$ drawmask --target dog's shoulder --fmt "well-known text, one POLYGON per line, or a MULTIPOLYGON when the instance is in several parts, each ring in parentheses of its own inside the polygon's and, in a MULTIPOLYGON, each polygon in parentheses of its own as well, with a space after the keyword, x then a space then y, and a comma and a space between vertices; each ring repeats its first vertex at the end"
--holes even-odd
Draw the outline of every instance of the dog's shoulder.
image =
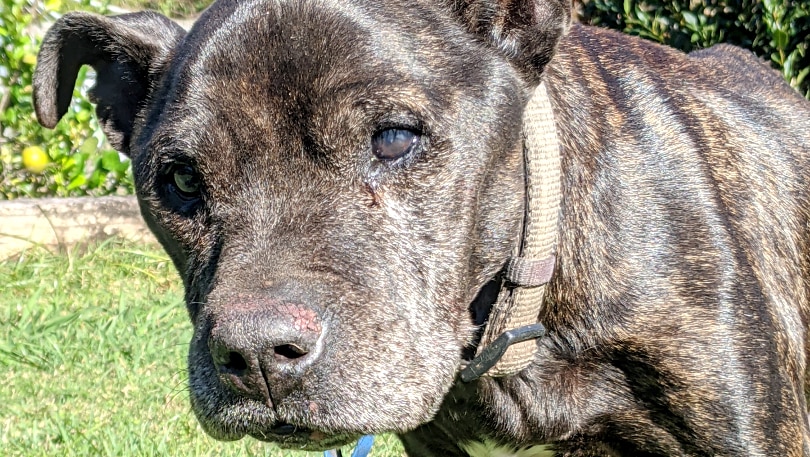
POLYGON ((693 59, 701 59, 701 63, 705 64, 708 69, 713 69, 722 68, 732 72, 736 70, 757 71, 757 76, 764 78, 772 78, 776 81, 780 80, 778 73, 767 66, 765 62, 761 60, 748 50, 726 43, 721 43, 711 47, 690 52, 688 56, 693 59))
MULTIPOLYGON (((686 109, 683 115, 731 131, 742 129, 772 138, 792 137, 793 151, 810 149, 804 133, 810 128, 810 102, 790 86, 777 71, 749 51, 727 44, 687 53, 644 39, 597 27, 574 25, 561 42, 553 59, 547 68, 546 79, 553 102, 563 111, 592 118, 587 109, 605 111, 601 117, 613 123, 620 121, 630 111, 671 110, 686 109)), ((557 113, 566 118, 567 113, 557 113)))
POLYGON ((724 43, 689 53, 688 57, 702 74, 706 74, 723 86, 731 86, 751 94, 771 96, 778 94, 777 100, 779 104, 791 103, 807 109, 809 105, 786 83, 777 70, 773 69, 765 62, 748 50, 732 45, 724 43))
POLYGON ((759 94, 780 92, 779 103, 789 102, 810 107, 808 103, 782 79, 781 75, 764 61, 746 49, 725 43, 687 53, 638 37, 603 28, 575 24, 561 42, 550 69, 562 69, 569 72, 572 67, 600 74, 600 77, 635 78, 641 73, 660 81, 669 82, 675 87, 694 88, 700 90, 713 90, 720 89, 759 94), (788 100, 781 99, 787 94, 788 100))

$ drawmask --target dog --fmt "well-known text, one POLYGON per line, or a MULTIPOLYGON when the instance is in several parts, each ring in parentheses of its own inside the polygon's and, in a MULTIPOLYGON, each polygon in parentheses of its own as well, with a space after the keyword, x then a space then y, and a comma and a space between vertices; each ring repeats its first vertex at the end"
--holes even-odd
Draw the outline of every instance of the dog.
POLYGON ((188 359, 191 405, 206 432, 219 440, 236 440, 248 435, 289 448, 318 450, 346 444, 363 434, 396 432, 409 455, 704 456, 810 456, 807 371, 810 263, 810 104, 749 52, 723 44, 689 54, 606 30, 573 24, 566 0, 491 0, 219 0, 187 32, 160 14, 145 12, 108 17, 78 12, 64 15, 49 30, 40 50, 34 83, 35 108, 42 125, 53 127, 69 107, 78 69, 86 63, 97 71, 90 95, 110 144, 130 157, 143 217, 180 271, 193 332, 188 359), (554 262, 535 320, 547 331, 529 342, 531 361, 515 373, 462 382, 459 374, 481 350, 507 264, 521 242, 527 203, 523 124, 525 109, 539 86, 545 88, 558 142, 560 195, 554 221, 554 262))

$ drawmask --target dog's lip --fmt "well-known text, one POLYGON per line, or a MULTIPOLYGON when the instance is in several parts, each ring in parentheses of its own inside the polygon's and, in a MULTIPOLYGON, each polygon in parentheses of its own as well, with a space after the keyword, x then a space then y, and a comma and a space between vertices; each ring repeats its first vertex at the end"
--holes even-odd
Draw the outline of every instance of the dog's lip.
POLYGON ((299 427, 292 424, 281 422, 272 427, 269 431, 271 434, 283 436, 291 435, 297 433, 306 433, 310 430, 304 427, 299 427))
POLYGON ((356 439, 358 436, 340 434, 336 435, 327 433, 322 431, 306 427, 283 422, 278 422, 268 429, 258 432, 248 432, 249 435, 261 441, 272 442, 283 447, 311 451, 321 451, 345 445, 356 439))

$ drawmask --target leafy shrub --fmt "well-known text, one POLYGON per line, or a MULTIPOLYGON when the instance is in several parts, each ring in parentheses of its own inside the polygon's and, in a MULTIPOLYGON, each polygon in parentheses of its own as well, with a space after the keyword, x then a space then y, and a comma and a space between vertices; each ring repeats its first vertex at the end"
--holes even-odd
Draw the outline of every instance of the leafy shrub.
POLYGON ((810 51, 810 3, 805 0, 713 0, 703 1, 689 0, 578 0, 578 13, 582 22, 611 28, 673 46, 685 51, 708 47, 719 42, 727 42, 750 49, 759 56, 770 61, 773 65, 793 87, 810 98, 810 51))
POLYGON ((177 18, 185 18, 192 17, 206 8, 214 0, 118 0, 117 4, 132 11, 136 11, 148 9, 157 11, 170 17, 177 18))
MULTIPOLYGON (((61 0, 0 0, 0 116, 0 200, 21 197, 103 195, 134 192, 128 160, 121 159, 106 143, 93 112, 93 107, 82 94, 90 82, 87 66, 81 69, 71 108, 54 130, 42 128, 36 121, 32 99, 32 76, 43 29, 59 15, 55 12, 61 7, 61 0), (23 163, 23 151, 31 146, 41 147, 47 155, 50 163, 39 173, 26 169, 23 163)), ((84 4, 78 6, 101 8, 105 6, 84 4)))

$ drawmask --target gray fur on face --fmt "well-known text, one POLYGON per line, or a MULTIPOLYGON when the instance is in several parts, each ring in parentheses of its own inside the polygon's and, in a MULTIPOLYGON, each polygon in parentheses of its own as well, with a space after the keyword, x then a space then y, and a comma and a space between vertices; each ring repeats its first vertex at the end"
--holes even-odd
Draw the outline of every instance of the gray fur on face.
POLYGON ((467 309, 478 290, 499 270, 512 245, 519 221, 521 198, 519 129, 524 87, 516 74, 448 19, 428 16, 411 22, 412 30, 388 30, 384 25, 392 12, 369 9, 359 18, 347 15, 346 7, 325 3, 314 6, 292 3, 259 13, 250 4, 216 9, 200 20, 177 52, 190 57, 175 62, 164 85, 165 95, 147 118, 178 119, 146 126, 137 140, 140 153, 134 156, 135 174, 144 208, 182 254, 195 333, 189 356, 192 403, 205 429, 214 436, 231 440, 247 433, 262 438, 276 422, 292 423, 331 435, 348 436, 374 430, 406 431, 431 418, 452 383, 473 330, 467 309), (242 399, 221 384, 208 351, 209 334, 220 313, 237 303, 268 295, 305 303, 318 310, 325 330, 321 360, 299 379, 268 379, 272 406, 242 399), (205 187, 204 208, 181 218, 161 200, 159 171, 176 162, 192 163, 205 187), (403 124, 423 132, 421 148, 410 157, 386 163, 369 152, 369 137, 382 126, 403 124), (328 39, 310 29, 315 22, 341 39, 328 39), (471 119, 461 115, 483 105, 492 107, 471 119), (441 35, 448 29, 466 39, 453 41, 441 35), (208 53, 185 51, 185 47, 211 49, 208 53), (213 46, 223 40, 233 43, 228 49, 213 46), (231 24, 207 31, 211 22, 231 24), (502 217, 503 208, 511 208, 512 218, 502 217))
POLYGON ((561 1, 256 1, 217 1, 187 34, 155 12, 105 18, 85 13, 68 13, 47 33, 33 87, 39 118, 51 127, 65 113, 79 65, 93 65, 100 74, 93 95, 105 131, 119 149, 131 155, 142 213, 182 275, 194 334, 188 355, 192 406, 206 432, 221 440, 249 435, 300 450, 338 446, 363 433, 398 432, 410 455, 464 455, 475 450, 509 449, 577 456, 628 455, 810 455, 806 397, 810 203, 808 179, 810 107, 773 72, 746 51, 723 45, 689 55, 616 33, 569 24, 570 6, 561 1), (524 102, 543 75, 554 110, 562 160, 562 188, 556 269, 539 319, 548 329, 534 364, 516 376, 460 384, 455 379, 492 301, 489 287, 518 243, 524 202, 521 127, 524 102), (390 158, 376 150, 382 132, 395 130, 411 142, 407 152, 390 158))

